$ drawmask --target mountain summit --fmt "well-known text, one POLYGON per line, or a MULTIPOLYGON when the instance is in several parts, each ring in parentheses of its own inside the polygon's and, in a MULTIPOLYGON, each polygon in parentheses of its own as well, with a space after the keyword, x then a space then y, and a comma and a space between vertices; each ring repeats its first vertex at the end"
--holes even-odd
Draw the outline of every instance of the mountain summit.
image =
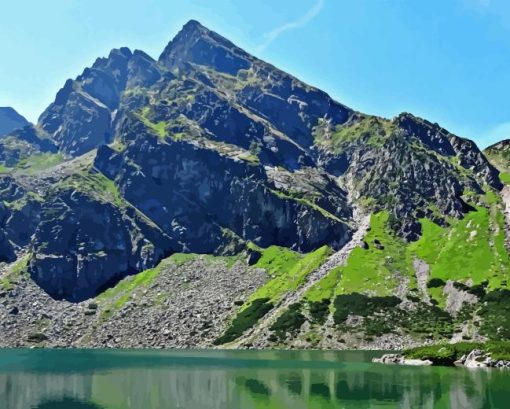
POLYGON ((331 98, 328 94, 252 56, 196 21, 189 21, 167 46, 157 61, 140 50, 115 49, 105 58, 99 58, 76 79, 67 81, 35 125, 18 130, 0 139, 0 243, 1 277, 8 291, 15 291, 19 298, 8 298, 7 306, 27 308, 23 315, 10 317, 12 337, 2 341, 7 345, 28 337, 38 324, 38 312, 29 307, 36 300, 66 322, 89 305, 85 319, 72 330, 57 320, 48 325, 47 343, 58 345, 109 345, 112 339, 121 339, 124 346, 280 345, 302 347, 370 346, 391 349, 435 339, 444 340, 467 337, 508 338, 507 317, 497 309, 506 296, 510 263, 500 173, 472 141, 456 136, 440 126, 406 112, 390 119, 360 113, 331 98))

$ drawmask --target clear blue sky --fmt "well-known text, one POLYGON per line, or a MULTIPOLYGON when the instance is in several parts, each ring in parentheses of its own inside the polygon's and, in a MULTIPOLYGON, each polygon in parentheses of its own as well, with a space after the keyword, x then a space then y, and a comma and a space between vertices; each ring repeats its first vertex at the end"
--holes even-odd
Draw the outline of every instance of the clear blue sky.
POLYGON ((483 147, 501 138, 510 137, 510 2, 506 0, 255 0, 7 0, 2 3, 0 18, 0 106, 12 106, 34 122, 67 78, 75 77, 98 56, 106 56, 111 48, 123 46, 141 49, 157 58, 166 44, 187 20, 194 18, 261 58, 330 93, 333 97, 357 110, 388 117, 407 111, 439 123, 457 134, 473 139, 483 147))

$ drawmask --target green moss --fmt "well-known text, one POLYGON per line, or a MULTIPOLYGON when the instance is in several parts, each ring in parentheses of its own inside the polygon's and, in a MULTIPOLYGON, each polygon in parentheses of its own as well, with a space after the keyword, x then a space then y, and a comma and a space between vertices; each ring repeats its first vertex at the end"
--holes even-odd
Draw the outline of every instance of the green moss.
POLYGON ((0 165, 0 174, 1 174, 10 173, 8 172, 12 171, 12 169, 5 166, 1 164, 0 165))
POLYGON ((326 123, 319 124, 314 131, 314 138, 317 145, 327 148, 335 152, 341 151, 345 145, 353 141, 361 139, 373 146, 381 146, 394 130, 394 125, 391 121, 381 118, 373 116, 364 116, 357 119, 338 126, 332 131, 328 129, 329 125, 326 123))
POLYGON ((247 329, 251 328, 265 315, 273 308, 273 305, 268 298, 260 298, 252 301, 248 307, 239 312, 223 335, 214 341, 215 346, 231 342, 240 337, 247 329))
POLYGON ((93 170, 86 169, 75 173, 61 180, 54 188, 57 192, 64 189, 71 189, 83 192, 109 203, 114 203, 116 206, 121 207, 127 205, 114 182, 101 173, 93 170))
POLYGON ((7 272, 0 281, 0 285, 5 289, 12 289, 15 283, 22 275, 27 273, 27 267, 32 255, 31 253, 27 253, 27 254, 20 258, 13 264, 10 267, 7 272))

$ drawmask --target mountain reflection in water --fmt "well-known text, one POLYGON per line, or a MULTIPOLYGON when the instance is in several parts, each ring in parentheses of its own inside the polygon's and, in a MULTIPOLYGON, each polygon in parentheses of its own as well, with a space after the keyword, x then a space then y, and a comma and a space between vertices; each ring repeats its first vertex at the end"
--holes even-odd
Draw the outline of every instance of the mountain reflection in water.
POLYGON ((139 409, 162 408, 211 409, 289 408, 296 409, 322 408, 363 408, 367 406, 413 408, 504 408, 510 396, 510 371, 490 370, 469 370, 462 368, 390 366, 370 363, 370 358, 381 353, 354 351, 340 352, 322 351, 115 351, 73 350, 2 350, 0 354, 0 401, 4 409, 139 409))

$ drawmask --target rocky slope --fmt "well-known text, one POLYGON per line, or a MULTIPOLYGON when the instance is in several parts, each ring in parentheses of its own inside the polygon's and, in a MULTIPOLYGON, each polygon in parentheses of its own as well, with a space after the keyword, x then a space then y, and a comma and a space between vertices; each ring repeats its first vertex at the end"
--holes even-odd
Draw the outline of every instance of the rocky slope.
POLYGON ((510 338, 505 304, 510 262, 505 245, 505 221, 500 193, 504 179, 472 141, 458 137, 437 125, 404 112, 391 120, 359 113, 332 99, 329 95, 260 60, 195 21, 189 21, 165 49, 157 61, 141 51, 121 48, 98 60, 74 80, 68 80, 37 122, 0 138, 0 278, 3 288, 0 315, 8 335, 3 345, 25 345, 35 341, 51 345, 136 346, 209 346, 374 347, 394 348, 445 339, 510 338))
POLYGON ((490 158, 491 163, 501 172, 506 174, 502 177, 507 180, 509 176, 505 175, 510 173, 510 140, 505 139, 494 144, 488 147, 483 151, 487 158, 490 158))

